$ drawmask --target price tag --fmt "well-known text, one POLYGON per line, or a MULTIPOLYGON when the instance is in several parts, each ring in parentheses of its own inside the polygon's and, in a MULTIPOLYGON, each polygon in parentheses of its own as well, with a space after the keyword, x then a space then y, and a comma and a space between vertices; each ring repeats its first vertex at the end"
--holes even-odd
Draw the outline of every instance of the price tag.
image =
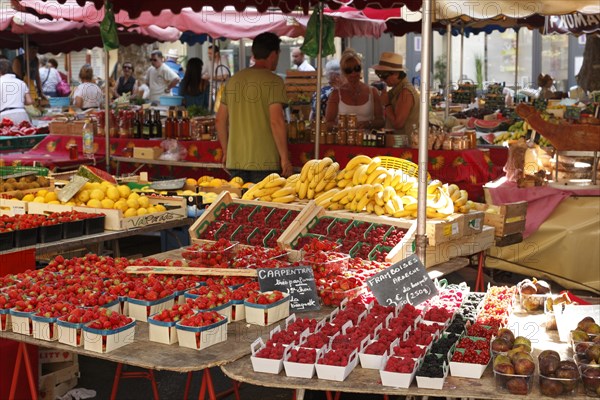
POLYGON ((416 255, 411 255, 368 279, 367 284, 380 304, 387 306, 396 306, 408 304, 417 305, 436 295, 438 291, 434 283, 429 277, 424 266, 420 260, 416 255))
POLYGON ((67 202, 84 186, 88 179, 79 175, 73 175, 70 182, 65 185, 57 194, 58 199, 63 203, 67 202))
POLYGON ((320 305, 312 268, 309 266, 298 266, 300 267, 273 269, 269 268, 257 269, 258 279, 261 291, 267 291, 278 290, 284 293, 289 293, 290 297, 290 310, 297 312, 311 311, 320 309, 320 305))

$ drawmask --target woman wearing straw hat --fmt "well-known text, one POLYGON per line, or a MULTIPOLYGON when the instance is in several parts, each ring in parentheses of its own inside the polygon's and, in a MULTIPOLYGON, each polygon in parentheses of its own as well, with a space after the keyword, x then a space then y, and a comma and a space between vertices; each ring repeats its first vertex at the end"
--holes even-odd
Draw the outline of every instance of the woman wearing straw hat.
POLYGON ((395 134, 403 134, 408 135, 412 133, 413 126, 418 126, 419 120, 420 97, 416 90, 408 81, 405 68, 403 64, 403 57, 399 54, 388 52, 383 52, 380 57, 379 63, 373 67, 377 76, 391 88, 389 91, 384 91, 381 96, 381 102, 384 108, 384 115, 386 123, 386 128, 393 129, 395 134))
POLYGON ((346 49, 342 55, 340 62, 341 69, 344 79, 344 83, 337 89, 332 92, 327 103, 326 118, 328 126, 335 125, 338 114, 356 114, 358 123, 358 128, 364 129, 379 128, 383 127, 384 122, 382 112, 382 107, 377 89, 368 85, 361 81, 362 73, 361 57, 352 49, 346 49))

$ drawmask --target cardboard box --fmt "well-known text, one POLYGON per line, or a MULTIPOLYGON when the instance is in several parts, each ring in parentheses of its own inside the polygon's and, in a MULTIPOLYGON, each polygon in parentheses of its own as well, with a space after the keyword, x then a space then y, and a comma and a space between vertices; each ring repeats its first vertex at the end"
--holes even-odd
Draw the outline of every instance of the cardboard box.
POLYGON ((197 350, 202 350, 213 345, 227 340, 227 317, 221 321, 204 327, 188 326, 183 326, 179 321, 176 325, 179 344, 180 346, 197 350), (195 337, 198 333, 199 338, 195 337))
POLYGON ((442 220, 428 219, 426 225, 426 232, 430 246, 435 246, 439 244, 455 240, 461 238, 464 234, 464 218, 462 214, 453 214, 442 220))
POLYGON ((478 233, 482 231, 484 223, 484 212, 480 211, 471 211, 468 213, 463 215, 464 219, 464 236, 466 236, 478 233))
POLYGON ((134 147, 133 152, 133 156, 134 158, 145 159, 149 159, 153 160, 158 158, 162 153, 163 152, 162 148, 158 147, 151 147, 153 148, 147 147, 149 148, 134 147))
POLYGON ((128 344, 133 343, 134 339, 136 322, 134 318, 132 322, 122 327, 112 330, 99 330, 84 326, 83 330, 84 338, 84 349, 90 351, 103 354, 114 350, 128 344))
POLYGON ((19 215, 26 214, 28 207, 28 202, 17 200, 12 200, 0 198, 0 215, 14 216, 19 215))

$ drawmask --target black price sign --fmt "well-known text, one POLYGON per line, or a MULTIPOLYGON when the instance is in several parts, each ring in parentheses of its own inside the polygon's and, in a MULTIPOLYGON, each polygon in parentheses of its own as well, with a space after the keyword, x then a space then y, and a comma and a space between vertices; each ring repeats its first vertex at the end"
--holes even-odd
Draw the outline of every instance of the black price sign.
POLYGON ((367 284, 380 304, 387 306, 395 306, 408 304, 417 305, 433 297, 438 293, 437 289, 427 273, 424 266, 420 260, 416 255, 411 255, 368 279, 367 284))
POLYGON ((311 311, 320 309, 320 305, 312 268, 309 266, 298 266, 300 267, 272 269, 274 268, 257 269, 258 279, 261 291, 267 291, 278 290, 284 293, 289 293, 290 297, 290 310, 298 312, 311 311))

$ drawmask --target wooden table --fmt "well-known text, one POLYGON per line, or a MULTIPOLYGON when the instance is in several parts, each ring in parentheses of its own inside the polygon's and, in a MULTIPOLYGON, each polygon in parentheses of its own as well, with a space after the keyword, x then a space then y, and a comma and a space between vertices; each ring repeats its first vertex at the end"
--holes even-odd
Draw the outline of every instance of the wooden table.
MULTIPOLYGON (((316 374, 312 379, 292 378, 287 377, 284 370, 278 375, 254 372, 249 355, 236 361, 220 366, 224 373, 232 379, 256 385, 278 388, 295 389, 301 393, 305 390, 313 390, 331 392, 342 392, 396 395, 438 396, 458 398, 495 399, 517 398, 522 397, 500 392, 496 390, 491 364, 486 370, 481 379, 470 379, 448 376, 444 384, 443 390, 419 389, 416 385, 416 377, 409 389, 400 389, 382 386, 378 370, 362 369, 359 364, 344 382, 329 381, 317 379, 316 374)), ((545 318, 544 314, 530 315, 519 314, 513 315, 508 327, 517 335, 522 335, 531 339, 533 347, 533 355, 536 360, 538 355, 542 350, 549 349, 558 350, 563 358, 572 356, 568 344, 559 342, 557 331, 547 332, 543 325, 545 318)), ((547 399, 539 391, 539 376, 536 366, 536 373, 532 392, 524 398, 531 399, 547 399)), ((586 399, 583 387, 580 381, 577 394, 568 397, 572 399, 586 399)))
POLYGON ((133 172, 135 174, 146 165, 161 165, 175 167, 204 168, 207 169, 222 169, 224 168, 222 163, 201 162, 181 161, 176 161, 153 159, 143 159, 130 157, 116 156, 111 156, 111 160, 115 160, 117 164, 116 171, 116 176, 120 174, 120 163, 139 164, 133 172))

